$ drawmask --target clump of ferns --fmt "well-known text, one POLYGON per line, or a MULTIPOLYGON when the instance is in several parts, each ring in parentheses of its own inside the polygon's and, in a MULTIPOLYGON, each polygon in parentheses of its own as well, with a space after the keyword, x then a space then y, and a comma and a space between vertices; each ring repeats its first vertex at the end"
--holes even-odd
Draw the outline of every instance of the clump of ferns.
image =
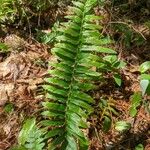
POLYGON ((96 4, 98 0, 81 0, 73 2, 74 6, 70 8, 70 14, 66 17, 69 21, 61 24, 59 31, 63 33, 56 38, 57 42, 52 50, 52 52, 57 59, 57 62, 50 62, 50 66, 54 69, 49 70, 50 77, 46 79, 47 85, 43 85, 47 92, 47 101, 42 103, 45 110, 42 114, 46 120, 41 121, 41 125, 47 129, 47 133, 45 137, 48 141, 48 149, 52 150, 58 148, 62 150, 69 150, 88 149, 88 140, 85 134, 82 129, 88 128, 87 119, 89 114, 93 113, 93 107, 94 101, 92 97, 87 93, 95 88, 93 81, 101 79, 102 75, 101 73, 96 71, 98 67, 99 68, 105 67, 105 60, 97 54, 100 53, 107 53, 116 54, 116 52, 108 48, 102 47, 103 43, 102 36, 100 32, 103 27, 96 23, 96 21, 102 18, 93 14, 93 8, 96 4))

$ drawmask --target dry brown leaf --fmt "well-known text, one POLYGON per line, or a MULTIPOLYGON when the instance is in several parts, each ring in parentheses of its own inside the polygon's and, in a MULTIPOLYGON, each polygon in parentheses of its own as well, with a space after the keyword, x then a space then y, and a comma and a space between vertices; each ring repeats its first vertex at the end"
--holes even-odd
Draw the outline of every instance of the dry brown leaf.
POLYGON ((11 51, 14 50, 16 51, 17 49, 17 51, 20 50, 21 50, 25 47, 26 43, 24 40, 25 39, 20 38, 20 37, 14 34, 10 34, 12 35, 8 35, 4 40, 5 44, 9 47, 11 51))
POLYGON ((33 61, 39 58, 40 58, 40 54, 36 53, 38 52, 29 51, 27 54, 27 56, 29 59, 29 60, 33 61))
POLYGON ((13 83, 8 83, 10 84, 0 84, 0 88, 1 86, 0 91, 0 106, 2 106, 6 104, 6 103, 9 99, 9 98, 13 92, 14 91, 14 87, 15 87, 13 83))
POLYGON ((19 74, 25 67, 25 65, 23 59, 20 54, 16 55, 12 54, 12 55, 8 57, 5 61, 0 63, 0 78, 4 78, 8 77, 7 78, 16 80, 18 78, 19 74))

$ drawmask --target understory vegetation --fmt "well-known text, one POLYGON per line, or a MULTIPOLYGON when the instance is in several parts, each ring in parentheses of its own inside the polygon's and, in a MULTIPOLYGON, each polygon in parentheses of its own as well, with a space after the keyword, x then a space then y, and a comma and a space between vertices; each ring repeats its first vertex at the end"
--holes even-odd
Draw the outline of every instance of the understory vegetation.
POLYGON ((75 0, 74 1, 68 0, 36 0, 1 0, 0 11, 0 117, 0 150, 87 150, 150 150, 150 144, 150 57, 149 53, 150 47, 150 2, 146 0, 75 0))

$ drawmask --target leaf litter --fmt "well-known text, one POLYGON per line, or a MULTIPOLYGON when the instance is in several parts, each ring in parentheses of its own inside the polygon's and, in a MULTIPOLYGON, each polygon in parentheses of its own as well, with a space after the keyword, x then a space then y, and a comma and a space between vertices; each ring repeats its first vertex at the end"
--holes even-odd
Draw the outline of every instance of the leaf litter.
MULTIPOLYGON (((15 35, 11 35, 10 37, 6 37, 4 40, 9 47, 11 52, 9 56, 4 59, 0 56, 0 88, 1 86, 0 92, 0 150, 5 150, 9 149, 12 145, 16 143, 19 131, 22 126, 22 121, 29 116, 36 115, 38 116, 39 107, 40 107, 39 103, 43 100, 43 93, 40 85, 44 83, 43 79, 47 74, 47 69, 52 69, 47 67, 48 60, 53 59, 48 52, 48 47, 33 40, 25 41, 21 38, 15 35), (14 103, 14 111, 8 114, 4 111, 5 104, 14 103), (11 43, 13 38, 16 43, 11 43)), ((122 120, 131 124, 131 128, 123 133, 116 131, 114 123, 111 128, 107 133, 102 132, 101 119, 101 114, 96 107, 94 112, 89 119, 90 127, 88 131, 83 131, 88 134, 90 141, 90 150, 124 150, 129 149, 138 143, 144 141, 145 149, 148 150, 150 149, 150 118, 149 114, 145 112, 145 108, 143 107, 138 108, 137 116, 133 118, 129 115, 130 103, 130 96, 135 92, 140 91, 140 88, 138 78, 138 67, 141 60, 137 54, 137 52, 134 54, 129 51, 124 52, 119 54, 121 58, 127 61, 128 63, 127 67, 123 69, 121 73, 123 80, 123 87, 119 88, 114 85, 112 81, 109 80, 110 85, 100 85, 99 89, 98 89, 92 93, 95 98, 97 103, 99 102, 101 97, 112 98, 115 102, 116 109, 119 113, 119 116, 112 116, 113 123, 116 122, 122 120)), ((117 44, 119 45, 115 45, 118 50, 122 51, 123 49, 122 45, 117 44)), ((142 52, 142 47, 137 49, 140 56, 142 52)), ((106 22, 107 25, 107 19, 106 22)))
POLYGON ((32 40, 28 43, 18 36, 12 35, 11 38, 7 36, 7 45, 9 42, 9 48, 11 48, 11 51, 7 57, 0 62, 0 119, 0 150, 4 150, 9 149, 12 145, 16 143, 19 131, 25 118, 34 114, 38 111, 39 107, 39 103, 43 100, 43 94, 41 88, 41 86, 44 82, 43 78, 47 75, 47 63, 49 56, 46 46, 35 42, 32 40), (5 112, 5 106, 8 104, 13 104, 13 111, 9 113, 5 112), (15 42, 17 43, 18 39, 21 41, 20 45, 15 45, 15 42), (43 64, 37 64, 36 61, 38 60, 42 60, 41 63, 43 64), (9 41, 12 38, 17 38, 12 44, 13 40, 9 41), (25 42, 27 44, 21 44, 25 42))

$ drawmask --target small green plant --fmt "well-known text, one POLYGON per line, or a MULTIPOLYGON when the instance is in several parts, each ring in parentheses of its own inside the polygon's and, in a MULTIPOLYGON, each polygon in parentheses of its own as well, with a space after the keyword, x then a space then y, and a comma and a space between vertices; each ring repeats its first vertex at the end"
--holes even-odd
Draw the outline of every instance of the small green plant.
POLYGON ((141 104, 142 100, 142 96, 141 92, 136 92, 138 93, 134 93, 134 94, 131 98, 131 106, 129 111, 130 115, 130 116, 135 117, 137 113, 137 109, 141 104))
POLYGON ((101 117, 100 121, 104 122, 102 124, 103 127, 102 128, 104 132, 110 131, 108 130, 111 128, 112 122, 112 116, 114 115, 118 116, 120 114, 116 111, 115 106, 115 101, 113 99, 107 100, 101 99, 100 103, 99 104, 100 111, 101 117))
POLYGON ((126 63, 124 61, 120 60, 119 61, 116 55, 108 55, 103 58, 106 62, 106 67, 105 68, 106 72, 111 72, 113 75, 113 77, 115 81, 118 86, 121 86, 122 82, 122 80, 119 72, 120 70, 121 69, 125 67, 126 65, 126 63))
POLYGON ((17 10, 14 6, 14 4, 16 0, 1 0, 0 11, 0 22, 13 22, 14 20, 14 15, 16 14, 17 10))
POLYGON ((131 124, 125 121, 119 121, 115 123, 115 129, 120 132, 124 132, 129 130, 131 128, 131 124))
POLYGON ((3 43, 0 42, 0 53, 5 53, 9 52, 9 49, 7 45, 3 43))
POLYGON ((142 91, 142 95, 144 96, 146 94, 150 95, 150 75, 147 73, 150 68, 150 61, 146 61, 148 62, 143 62, 145 63, 141 64, 139 71, 140 69, 141 74, 140 79, 140 83, 142 91))
POLYGON ((19 134, 18 141, 18 146, 17 146, 11 150, 43 150, 44 144, 45 146, 44 139, 44 132, 37 127, 36 124, 36 119, 34 118, 30 119, 27 119, 24 124, 22 129, 21 130, 19 134))
POLYGON ((141 91, 139 92, 134 93, 134 94, 131 98, 131 105, 130 110, 129 112, 130 116, 134 117, 136 116, 138 107, 143 105, 146 109, 147 112, 150 113, 150 106, 149 101, 145 99, 146 94, 147 95, 150 95, 150 74, 149 76, 148 72, 150 69, 150 61, 145 61, 147 62, 142 63, 140 66, 139 70, 141 74, 140 77, 140 81, 141 91), (144 99, 146 100, 143 100, 144 99))
POLYGON ((144 150, 144 148, 143 144, 138 144, 135 148, 135 150, 144 150))
POLYGON ((5 105, 4 110, 6 113, 10 113, 13 112, 14 108, 14 105, 11 103, 9 103, 5 105))

